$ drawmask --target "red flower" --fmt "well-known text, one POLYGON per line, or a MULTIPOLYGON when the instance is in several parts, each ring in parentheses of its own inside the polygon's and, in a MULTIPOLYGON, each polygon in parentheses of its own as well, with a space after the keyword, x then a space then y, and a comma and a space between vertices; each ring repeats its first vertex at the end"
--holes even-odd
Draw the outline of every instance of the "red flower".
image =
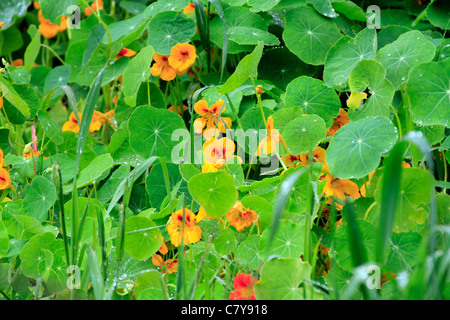
POLYGON ((229 296, 229 300, 256 300, 254 294, 253 285, 259 281, 249 274, 240 273, 234 278, 233 286, 235 290, 231 292, 229 296))

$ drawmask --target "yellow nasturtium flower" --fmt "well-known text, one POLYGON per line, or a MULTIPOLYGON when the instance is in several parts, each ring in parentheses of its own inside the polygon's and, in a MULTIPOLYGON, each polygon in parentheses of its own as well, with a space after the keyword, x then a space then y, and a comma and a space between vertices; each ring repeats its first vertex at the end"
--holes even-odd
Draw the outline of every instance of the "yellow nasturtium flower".
POLYGON ((348 100, 347 101, 347 106, 352 109, 358 108, 361 104, 363 102, 361 101, 367 98, 367 94, 364 92, 351 92, 351 94, 348 100))
POLYGON ((183 240, 184 245, 198 242, 201 238, 201 228, 197 224, 196 215, 190 210, 186 208, 182 208, 174 212, 169 219, 167 225, 167 231, 170 237, 171 243, 176 247, 180 246, 183 240), (184 212, 184 225, 183 222, 183 210, 184 212))
POLYGON ((282 137, 278 132, 278 130, 274 130, 274 127, 273 120, 272 116, 269 116, 267 120, 267 136, 259 143, 256 155, 259 156, 262 154, 267 155, 274 153, 279 142, 283 142, 284 144, 284 141, 282 137))

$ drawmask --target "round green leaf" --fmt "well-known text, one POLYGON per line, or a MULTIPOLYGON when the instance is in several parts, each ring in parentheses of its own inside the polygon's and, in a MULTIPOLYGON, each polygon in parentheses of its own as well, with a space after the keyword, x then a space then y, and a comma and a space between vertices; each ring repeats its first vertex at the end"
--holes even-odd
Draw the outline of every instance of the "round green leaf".
POLYGON ((389 254, 386 263, 386 267, 392 272, 397 274, 402 271, 406 271, 411 272, 417 260, 417 253, 420 249, 422 237, 419 233, 415 232, 410 232, 408 233, 393 233, 389 250, 389 254))
POLYGON ((419 65, 415 67, 410 71, 409 80, 406 89, 410 98, 413 120, 420 125, 432 125, 441 124, 447 126, 450 118, 450 82, 445 79, 450 79, 450 59, 438 62, 430 62, 419 65))
POLYGON ((214 246, 216 250, 219 254, 227 255, 229 254, 236 248, 237 244, 237 240, 234 231, 230 230, 231 229, 227 229, 222 231, 221 231, 220 235, 214 240, 214 246))
POLYGON ((379 50, 382 48, 398 39, 399 36, 411 30, 410 28, 403 26, 389 26, 387 27, 382 29, 378 32, 377 37, 377 45, 379 50))
POLYGON ((304 114, 316 114, 325 120, 326 127, 330 127, 333 123, 333 119, 339 114, 341 103, 339 98, 334 90, 326 86, 321 80, 312 78, 306 76, 302 76, 293 80, 287 87, 286 92, 285 103, 286 107, 295 107, 297 106, 302 108, 304 114))
MULTIPOLYGON (((353 266, 352 253, 350 249, 349 227, 347 223, 343 223, 342 225, 338 227, 335 233, 333 245, 332 247, 335 251, 334 255, 338 263, 344 270, 351 271, 353 270, 353 266)), ((362 245, 365 250, 367 255, 368 261, 374 261, 375 257, 376 240, 375 237, 376 232, 374 226, 368 222, 363 220, 358 220, 357 223, 359 232, 361 236, 362 241, 362 245)))
MULTIPOLYGON (((434 186, 434 179, 428 171, 417 168, 403 168, 400 184, 400 197, 396 209, 393 230, 395 232, 408 232, 415 228, 417 224, 421 224, 425 222, 428 216, 427 210, 423 207, 429 204, 431 198, 430 193, 432 186, 434 186)), ((381 203, 382 185, 383 176, 378 184, 378 186, 375 194, 375 198, 378 203, 381 203)))
POLYGON ((435 26, 444 30, 450 29, 450 3, 447 1, 434 1, 431 6, 427 7, 426 13, 427 17, 431 23, 435 26))
MULTIPOLYGON (((9 28, 15 22, 15 18, 24 16, 27 12, 27 8, 28 8, 30 4, 30 0, 17 0, 13 1, 0 1, 0 21, 5 23, 2 29, 5 30, 9 28)), ((7 52, 0 48, 3 57, 12 51, 7 52)), ((22 39, 20 32, 16 29, 21 39, 22 39)), ((10 43, 6 42, 8 44, 10 43)))
POLYGON ((300 259, 286 258, 278 258, 269 261, 264 264, 261 270, 261 276, 259 282, 254 285, 255 294, 256 300, 299 300, 304 298, 304 290, 298 287, 306 279, 310 279, 311 267, 307 262, 300 261, 300 259))
POLYGON ((274 127, 278 129, 281 134, 284 130, 287 124, 293 120, 303 115, 303 111, 301 107, 288 107, 286 108, 278 109, 272 116, 274 123, 274 127))
POLYGON ((261 258, 259 249, 260 239, 260 235, 250 235, 245 241, 241 243, 236 251, 235 256, 237 262, 248 267, 253 270, 257 270, 263 262, 261 258))
POLYGON ((233 27, 228 30, 228 39, 242 45, 257 45, 259 41, 264 42, 264 45, 269 46, 279 45, 280 43, 277 37, 270 33, 266 31, 257 28, 243 27, 233 27))
POLYGON ((295 119, 287 124, 283 133, 283 137, 289 149, 290 153, 295 155, 308 152, 314 149, 325 136, 327 131, 324 120, 320 117, 316 115, 306 115, 295 119))
POLYGON ((192 177, 188 183, 188 188, 193 198, 203 207, 210 217, 223 217, 233 206, 236 203, 238 194, 235 186, 235 182, 233 177, 223 171, 217 171, 219 172, 201 173, 192 177))
POLYGON ((288 258, 296 258, 302 256, 304 249, 305 226, 303 225, 295 224, 290 221, 280 221, 280 222, 271 242, 269 243, 272 231, 271 228, 266 229, 261 236, 260 249, 262 259, 265 260, 272 255, 279 255, 288 258))
POLYGON ((345 89, 352 69, 356 66, 358 62, 364 59, 374 59, 377 45, 376 36, 376 31, 373 29, 365 28, 357 34, 354 39, 346 36, 337 41, 335 45, 331 47, 326 56, 324 73, 323 75, 325 83, 330 87, 337 89, 345 89))
POLYGON ((397 139, 397 130, 389 119, 377 116, 366 118, 353 122, 351 122, 339 129, 332 140, 326 152, 326 161, 333 176, 343 179, 354 178, 362 178, 377 168, 380 162, 381 155, 391 149, 397 139))
POLYGON ((69 7, 79 4, 77 0, 40 0, 39 2, 41 6, 43 16, 47 19, 52 23, 56 22, 57 18, 63 15, 68 15, 72 12, 67 11, 69 7))
POLYGON ((308 2, 313 4, 314 8, 323 15, 330 18, 334 18, 338 16, 338 15, 333 8, 330 0, 308 0, 308 2))
POLYGON ((288 48, 302 60, 308 64, 319 65, 324 64, 327 51, 332 47, 341 36, 340 30, 333 21, 326 18, 318 14, 314 9, 304 6, 287 12, 285 16, 286 20, 286 26, 283 34, 283 38, 288 48))
POLYGON ((16 84, 29 84, 31 79, 31 73, 24 67, 11 67, 10 71, 10 75, 16 84))
POLYGON ((380 50, 377 54, 381 63, 385 68, 387 73, 386 77, 393 85, 396 90, 399 86, 407 81, 409 71, 416 65, 432 60, 435 54, 435 47, 430 41, 426 40, 422 33, 419 31, 410 31, 399 36, 397 40, 392 43, 387 45, 380 50))
POLYGON ((26 193, 24 199, 24 208, 28 215, 33 217, 37 219, 41 222, 45 221, 48 216, 48 210, 53 204, 56 200, 56 190, 54 184, 45 178, 41 176, 36 176, 32 181, 30 186, 27 188, 26 193))
POLYGON ((149 229, 157 226, 151 219, 139 216, 132 216, 125 221, 125 242, 124 247, 125 251, 137 260, 145 260, 151 257, 155 253, 157 252, 161 245, 163 240, 159 228, 149 229))
POLYGON ((35 279, 44 277, 48 272, 52 266, 53 262, 53 254, 64 246, 62 239, 57 239, 54 234, 48 232, 41 235, 34 235, 23 248, 20 254, 20 258, 23 262, 22 267, 23 274, 27 276, 35 279))
POLYGON ((351 92, 362 92, 369 88, 370 97, 366 100, 362 109, 350 110, 349 113, 349 117, 351 121, 373 116, 381 116, 389 118, 390 114, 390 105, 394 96, 394 89, 391 83, 387 80, 385 78, 386 71, 380 63, 374 60, 361 60, 350 73, 349 84, 351 92))
POLYGON ((5 31, 0 32, 0 51, 3 57, 4 56, 5 56, 20 49, 23 45, 24 44, 22 34, 19 30, 18 28, 14 27, 9 28, 5 30, 5 25, 2 29, 5 31))
POLYGON ((65 85, 68 83, 71 74, 70 65, 65 65, 63 66, 58 66, 52 69, 47 76, 45 83, 44 92, 46 93, 51 90, 60 86, 65 85))
POLYGON ((130 145, 133 150, 146 159, 152 156, 160 156, 170 160, 173 148, 181 142, 171 140, 172 134, 176 129, 185 129, 185 124, 181 117, 177 114, 168 110, 157 109, 149 106, 141 106, 136 109, 131 116, 128 122, 128 126, 130 145))
POLYGON ((171 48, 178 43, 187 43, 196 31, 196 27, 194 21, 186 16, 183 12, 178 12, 168 11, 166 12, 162 12, 153 17, 148 26, 148 44, 152 45, 156 52, 163 55, 167 55, 171 53, 171 48))

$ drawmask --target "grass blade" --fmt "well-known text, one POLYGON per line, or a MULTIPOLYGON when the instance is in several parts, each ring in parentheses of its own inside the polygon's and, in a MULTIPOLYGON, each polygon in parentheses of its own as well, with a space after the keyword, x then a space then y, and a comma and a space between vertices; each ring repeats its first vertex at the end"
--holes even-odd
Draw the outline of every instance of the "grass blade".
POLYGON ((105 217, 108 217, 109 214, 114 207, 123 195, 125 190, 125 186, 127 182, 131 179, 131 184, 145 172, 154 161, 159 158, 155 156, 152 156, 141 163, 132 170, 125 179, 122 180, 115 192, 110 202, 106 212, 105 217))
POLYGON ((89 270, 89 274, 91 279, 91 283, 94 291, 94 294, 97 300, 103 300, 105 290, 104 289, 104 282, 101 271, 99 266, 96 252, 87 244, 86 249, 88 260, 89 270))
POLYGON ((77 229, 78 225, 78 204, 77 183, 77 177, 82 153, 86 142, 87 136, 98 96, 100 92, 101 84, 106 65, 98 74, 95 78, 87 97, 85 109, 80 123, 80 127, 78 135, 74 173, 72 199, 72 239, 73 237, 72 246, 72 263, 76 265, 77 257, 77 253, 76 249, 78 245, 77 229))
POLYGON ((219 0, 209 0, 210 4, 211 3, 218 14, 223 23, 224 33, 222 49, 222 61, 221 74, 219 83, 222 83, 224 71, 225 71, 226 64, 228 51, 228 38, 227 33, 228 29, 226 24, 225 15, 222 7, 218 1, 219 0))
POLYGON ((69 245, 65 221, 64 202, 64 198, 62 186, 61 173, 60 168, 58 163, 53 164, 52 172, 53 180, 57 194, 59 204, 59 208, 60 212, 59 219, 61 226, 65 252, 67 266, 71 265, 70 264, 69 251, 69 245))

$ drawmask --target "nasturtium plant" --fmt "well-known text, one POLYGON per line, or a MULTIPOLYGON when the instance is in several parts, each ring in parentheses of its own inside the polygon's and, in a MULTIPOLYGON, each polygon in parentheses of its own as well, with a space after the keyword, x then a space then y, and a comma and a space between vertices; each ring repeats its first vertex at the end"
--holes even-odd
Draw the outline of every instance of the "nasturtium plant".
POLYGON ((357 34, 354 38, 346 36, 341 38, 328 50, 325 62, 325 66, 323 75, 325 83, 330 87, 337 89, 345 89, 348 85, 348 80, 351 72, 358 62, 364 59, 373 59, 376 57, 377 39, 376 31, 373 29, 365 28, 357 34))
POLYGON ((383 117, 378 116, 376 117, 369 117, 350 123, 337 132, 330 144, 326 154, 327 163, 330 168, 330 172, 335 176, 342 179, 353 178, 361 178, 367 175, 378 167, 382 154, 388 152, 392 147, 397 139, 397 130, 390 120, 383 117))
POLYGON ((349 118, 353 121, 367 117, 382 116, 389 119, 390 113, 390 106, 395 92, 391 83, 386 78, 386 72, 381 64, 374 60, 361 60, 350 73, 349 82, 349 86, 352 93, 357 92, 364 92, 368 87, 370 96, 361 108, 356 109, 348 104, 352 112, 349 112, 349 118))
MULTIPOLYGON (((450 299, 449 263, 450 116, 450 49, 448 3, 442 0, 427 1, 289 0, 15 0, 0 2, 0 300, 431 300, 450 299)), ((249 303, 244 310, 259 315, 278 314, 271 306, 249 303)), ((181 309, 181 314, 213 316, 211 308, 198 308, 192 303, 181 309)), ((168 317, 178 309, 169 307, 163 310, 168 317)))
POLYGON ((333 21, 322 16, 316 10, 305 6, 288 12, 286 16, 286 27, 283 36, 287 47, 303 61, 309 64, 316 65, 324 64, 327 51, 342 37, 339 29, 333 21))
POLYGON ((442 79, 448 79, 450 60, 447 59, 440 62, 428 62, 414 67, 410 72, 410 79, 406 85, 407 92, 410 99, 412 116, 414 121, 418 124, 423 125, 443 125, 448 126, 449 122, 450 102, 449 98, 450 84, 442 79))

